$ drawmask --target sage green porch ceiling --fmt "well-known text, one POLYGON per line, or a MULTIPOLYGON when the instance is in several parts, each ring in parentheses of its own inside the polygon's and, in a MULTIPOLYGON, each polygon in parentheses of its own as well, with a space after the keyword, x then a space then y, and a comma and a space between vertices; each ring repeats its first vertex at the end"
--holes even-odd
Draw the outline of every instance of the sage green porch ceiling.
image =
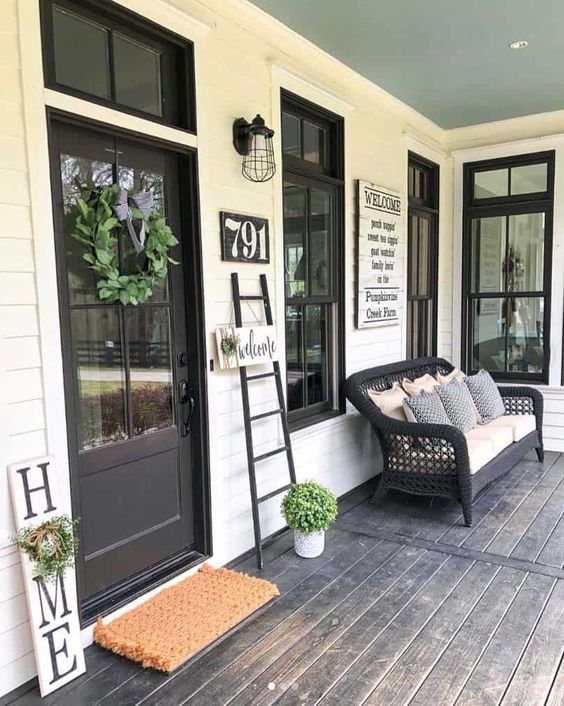
POLYGON ((330 54, 445 128, 451 128, 555 110, 564 108, 564 0, 250 0, 255 4, 330 54), (522 39, 529 41, 527 49, 513 50, 508 48, 509 42, 522 39))

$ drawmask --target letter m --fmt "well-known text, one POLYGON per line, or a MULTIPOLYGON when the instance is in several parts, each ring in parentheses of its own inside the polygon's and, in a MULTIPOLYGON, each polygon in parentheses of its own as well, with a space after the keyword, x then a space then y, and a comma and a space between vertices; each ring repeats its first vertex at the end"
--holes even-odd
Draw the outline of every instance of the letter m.
POLYGON ((59 575, 55 581, 54 585, 54 596, 49 592, 49 588, 53 588, 53 583, 46 584, 39 577, 34 577, 33 580, 36 584, 37 588, 42 618, 42 622, 39 628, 41 629, 50 624, 50 622, 56 619, 65 617, 71 613, 68 605, 64 580, 64 575, 59 575), (59 597, 61 601, 60 613, 58 613, 59 607, 59 597), (48 617, 46 617, 46 610, 48 610, 48 617))

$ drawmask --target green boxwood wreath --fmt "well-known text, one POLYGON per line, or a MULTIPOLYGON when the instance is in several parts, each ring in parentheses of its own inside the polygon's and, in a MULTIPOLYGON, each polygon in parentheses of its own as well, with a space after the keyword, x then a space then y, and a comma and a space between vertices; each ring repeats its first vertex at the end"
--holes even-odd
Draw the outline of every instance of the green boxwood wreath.
MULTIPOLYGON (((97 295, 99 299, 110 303, 119 302, 124 305, 143 303, 151 297, 153 287, 165 281, 169 264, 178 265, 177 261, 170 257, 169 252, 179 242, 173 234, 164 217, 154 209, 145 220, 146 240, 144 252, 145 260, 143 267, 139 266, 138 271, 130 274, 120 273, 117 251, 118 237, 129 237, 125 223, 118 220, 112 208, 120 187, 116 183, 110 186, 98 187, 90 184, 81 189, 81 195, 76 198, 73 206, 74 226, 70 236, 83 245, 86 251, 82 256, 90 269, 97 274, 97 295)), ((130 210, 133 221, 143 220, 143 214, 138 208, 131 206, 130 210)))
POLYGON ((31 526, 23 528, 12 538, 15 544, 30 557, 33 563, 34 576, 44 581, 50 581, 61 575, 74 564, 74 559, 78 544, 74 529, 79 520, 72 520, 66 515, 61 515, 52 518, 37 526, 31 526))

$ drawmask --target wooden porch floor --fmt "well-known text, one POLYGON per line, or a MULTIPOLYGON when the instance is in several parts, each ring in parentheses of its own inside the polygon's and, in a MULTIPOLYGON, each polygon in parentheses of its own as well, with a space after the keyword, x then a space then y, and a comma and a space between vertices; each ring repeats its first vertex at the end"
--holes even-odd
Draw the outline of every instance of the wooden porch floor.
MULTIPOLYGON (((367 705, 468 706, 491 705, 562 706, 564 701, 564 456, 548 453, 543 465, 529 458, 484 491, 474 506, 474 527, 464 528, 459 506, 448 502, 390 494, 375 507, 356 495, 348 498, 322 558, 300 561, 293 552, 288 532, 267 549, 267 565, 261 575, 277 583, 282 596, 201 657, 169 676, 146 670, 94 646, 87 650, 88 674, 42 701, 34 690, 18 698, 14 704, 116 705, 177 706, 184 703, 202 706, 260 706, 367 705)), ((253 559, 246 559, 236 567, 254 574, 253 559)))

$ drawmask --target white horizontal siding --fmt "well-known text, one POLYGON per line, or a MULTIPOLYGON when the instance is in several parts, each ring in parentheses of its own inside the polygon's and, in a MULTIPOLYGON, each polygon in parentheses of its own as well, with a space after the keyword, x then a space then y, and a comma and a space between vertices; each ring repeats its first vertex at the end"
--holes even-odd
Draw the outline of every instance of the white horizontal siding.
MULTIPOLYGON (((45 452, 45 423, 43 409, 36 303, 35 268, 29 207, 30 200, 27 172, 27 159, 24 130, 16 0, 4 0, 0 5, 0 83, 3 89, 0 104, 0 336, 0 352, 2 388, 1 412, 4 418, 1 442, 2 466, 45 452)), ((0 694, 11 690, 34 675, 35 667, 18 552, 9 547, 9 539, 14 530, 5 469, 0 477, 0 694)))

